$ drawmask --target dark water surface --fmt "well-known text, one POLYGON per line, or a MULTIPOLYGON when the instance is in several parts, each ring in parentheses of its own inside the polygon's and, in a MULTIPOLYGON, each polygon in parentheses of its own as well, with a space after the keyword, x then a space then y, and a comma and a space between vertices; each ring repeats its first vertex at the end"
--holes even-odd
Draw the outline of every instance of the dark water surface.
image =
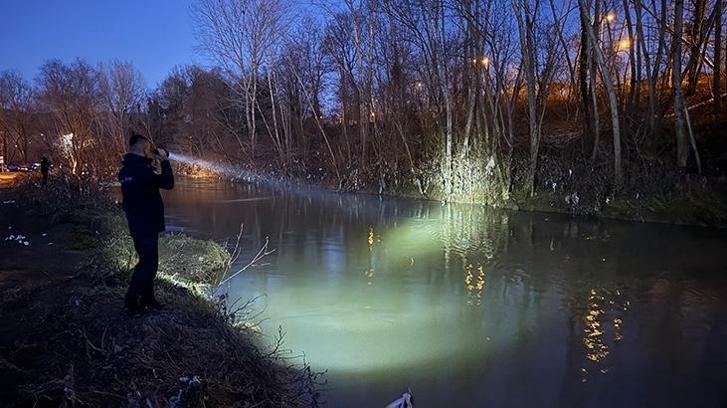
POLYGON ((304 354, 314 369, 328 370, 327 407, 382 407, 411 387, 418 407, 555 406, 727 406, 727 237, 723 231, 677 226, 577 219, 551 214, 505 212, 479 206, 452 205, 343 194, 293 192, 226 183, 185 181, 166 195, 168 223, 217 240, 234 239, 242 222, 245 226, 240 264, 245 265, 268 236, 275 253, 231 281, 230 296, 248 300, 259 296, 250 308, 269 342, 282 325, 287 349, 304 354))

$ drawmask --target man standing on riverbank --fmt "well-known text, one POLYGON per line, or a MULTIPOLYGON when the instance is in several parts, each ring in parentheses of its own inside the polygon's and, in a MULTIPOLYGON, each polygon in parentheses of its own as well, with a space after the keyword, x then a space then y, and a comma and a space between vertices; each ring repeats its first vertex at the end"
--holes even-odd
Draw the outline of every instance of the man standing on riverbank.
POLYGON ((42 174, 43 183, 46 184, 48 180, 48 176, 50 168, 50 162, 47 157, 43 156, 40 165, 41 174, 42 174))
POLYGON ((165 230, 164 215, 164 206, 159 189, 173 189, 174 181, 171 166, 168 160, 168 152, 162 148, 154 149, 150 140, 141 135, 133 134, 129 140, 130 151, 124 156, 123 165, 118 176, 122 191, 123 205, 130 231, 139 260, 135 267, 125 299, 124 305, 132 313, 140 312, 147 307, 160 309, 162 305, 155 299, 153 285, 158 266, 158 243, 159 233, 165 230), (154 160, 161 162, 161 173, 157 174, 153 165, 154 160))

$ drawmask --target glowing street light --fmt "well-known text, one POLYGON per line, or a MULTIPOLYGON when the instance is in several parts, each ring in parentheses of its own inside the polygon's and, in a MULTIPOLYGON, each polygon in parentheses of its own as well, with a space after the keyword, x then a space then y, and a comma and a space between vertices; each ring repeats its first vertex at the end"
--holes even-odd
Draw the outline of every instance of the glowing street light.
POLYGON ((631 43, 629 39, 623 39, 618 42, 618 50, 620 51, 624 51, 629 49, 631 45, 631 43))
POLYGON ((476 58, 474 58, 472 59, 472 63, 476 65, 479 64, 480 64, 486 67, 489 65, 490 61, 489 57, 484 57, 480 59, 476 58))
POLYGON ((611 23, 615 21, 616 20, 616 16, 615 13, 611 12, 606 15, 606 19, 608 23, 611 23))

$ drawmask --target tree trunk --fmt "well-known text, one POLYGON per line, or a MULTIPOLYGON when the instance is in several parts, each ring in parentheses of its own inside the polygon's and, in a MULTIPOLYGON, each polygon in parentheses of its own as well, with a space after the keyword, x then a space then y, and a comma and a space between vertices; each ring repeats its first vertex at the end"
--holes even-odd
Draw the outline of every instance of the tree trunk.
POLYGON ((564 50, 564 55, 568 68, 569 78, 571 82, 571 89, 576 89, 575 69, 571 60, 569 51, 567 43, 566 43, 558 16, 556 15, 556 11, 555 7, 554 0, 549 0, 552 16, 559 42, 564 50))
POLYGON ((579 76, 580 98, 582 103, 584 114, 584 136, 593 137, 593 129, 591 125, 592 119, 591 96, 589 90, 589 60, 588 56, 589 50, 587 46, 588 42, 587 31, 585 27, 585 22, 581 19, 580 49, 579 54, 579 76))
MULTIPOLYGON (((600 115, 598 110, 597 87, 597 77, 596 64, 592 47, 588 46, 588 55, 587 57, 589 69, 589 81, 591 90, 590 95, 591 101, 590 105, 592 110, 591 115, 592 120, 593 142, 591 157, 591 161, 595 161, 597 157, 600 141, 600 115)), ((590 44, 591 42, 587 40, 586 44, 590 44)))
POLYGON ((362 94, 360 86, 356 86, 358 95, 357 99, 359 110, 359 120, 358 127, 361 146, 361 158, 360 156, 362 170, 367 167, 367 159, 368 153, 367 149, 368 145, 368 123, 369 121, 368 104, 364 102, 365 97, 362 94))
POLYGON ((536 86, 534 52, 532 27, 529 9, 529 0, 521 2, 523 0, 513 0, 513 5, 516 16, 520 41, 520 48, 523 61, 523 68, 525 71, 525 79, 528 98, 529 134, 530 134, 530 165, 528 177, 528 186, 531 197, 535 191, 535 174, 537 170, 537 163, 540 137, 537 122, 536 99, 537 99, 536 86))
MULTIPOLYGON (((606 61, 601 49, 597 42, 593 28, 590 24, 586 24, 590 44, 594 52, 601 74, 602 79, 608 95, 611 113, 613 138, 614 160, 614 175, 616 184, 620 185, 623 179, 622 170, 621 156, 620 125, 617 100, 616 95, 606 61)), ((581 16, 586 22, 590 21, 590 17, 589 12, 583 0, 578 0, 581 16)))
MULTIPOLYGON (((466 39, 465 58, 466 69, 465 70, 467 85, 467 114, 465 123, 462 148, 458 157, 463 158, 467 155, 469 149, 471 132, 473 127, 477 97, 479 90, 477 84, 479 81, 479 72, 477 64, 477 58, 476 47, 472 45, 476 42, 476 36, 471 17, 472 13, 470 1, 465 1, 465 13, 467 17, 465 22, 467 35, 466 39)), ((477 13, 474 18, 478 18, 477 13)))
MULTIPOLYGON (((652 77, 652 82, 655 87, 660 77, 660 71, 663 54, 666 52, 666 40, 667 18, 667 0, 661 0, 659 32, 657 52, 653 60, 654 63, 650 74, 652 77)), ((650 128, 656 130, 661 124, 661 120, 663 117, 663 112, 657 117, 656 105, 659 101, 655 98, 653 99, 654 105, 649 107, 653 113, 651 120, 650 128)), ((661 76, 662 78, 662 88, 666 88, 665 84, 668 79, 668 75, 665 74, 661 76)))
POLYGON ((675 130, 676 134, 677 158, 677 165, 682 171, 686 170, 688 159, 688 151, 689 147, 685 127, 685 107, 682 86, 681 66, 682 58, 682 49, 681 45, 682 41, 683 22, 684 0, 676 0, 674 8, 674 27, 672 41, 672 84, 674 96, 675 130))
POLYGON ((257 64, 252 63, 251 66, 251 75, 250 79, 251 83, 251 90, 248 95, 250 99, 250 129, 251 151, 251 155, 254 160, 257 140, 256 129, 256 116, 255 108, 257 105, 257 64))
POLYGON ((346 150, 346 158, 349 163, 352 159, 352 155, 350 139, 348 133, 348 118, 346 113, 348 108, 347 97, 347 82, 345 79, 345 74, 343 68, 340 68, 339 73, 341 91, 340 89, 341 97, 341 110, 342 132, 343 138, 345 142, 346 150))
POLYGON ((629 98, 626 104, 627 107, 634 107, 637 101, 637 93, 638 85, 636 72, 637 64, 635 56, 638 48, 634 45, 634 31, 631 19, 631 14, 628 7, 628 0, 623 0, 623 5, 629 45, 628 49, 630 70, 631 75, 630 80, 629 98))
POLYGON ((268 86, 271 104, 271 108, 273 123, 273 129, 275 137, 276 142, 280 147, 279 151, 280 155, 280 159, 283 165, 287 167, 287 162, 286 153, 283 149, 283 143, 280 136, 279 128, 275 105, 276 107, 275 95, 271 73, 269 69, 267 69, 267 76, 268 86))
MULTIPOLYGON (((702 47, 704 20, 706 8, 706 0, 696 0, 695 7, 690 36, 692 45, 690 51, 690 60, 693 60, 693 64, 689 64, 687 95, 692 96, 696 94, 699 77, 699 73, 701 65, 700 60, 702 47)), ((675 2, 675 12, 680 12, 682 21, 681 25, 683 26, 683 1, 681 1, 681 11, 676 11, 678 7, 679 1, 675 2)), ((674 31, 677 31, 675 20, 674 27, 674 31)))
MULTIPOLYGON (((600 145, 600 115, 598 109, 598 103, 597 72, 594 51, 594 47, 587 45, 592 43, 588 39, 588 28, 584 26, 585 41, 587 52, 587 61, 588 65, 591 103, 591 110, 593 137, 593 143, 591 155, 591 161, 595 163, 600 145)), ((594 15, 592 25, 596 38, 601 38, 601 25, 600 0, 596 0, 594 15)), ((590 19, 586 19, 585 24, 591 25, 590 19)))
POLYGON ((723 0, 717 0, 716 6, 716 16, 714 38, 714 62, 712 86, 712 92, 714 100, 713 106, 715 115, 719 115, 721 111, 721 90, 720 86, 721 76, 721 57, 722 47, 721 40, 722 18, 722 13, 723 9, 722 6, 723 0))
MULTIPOLYGON (((647 51, 643 27, 642 9, 641 0, 635 0, 634 4, 636 17, 636 36, 637 44, 634 46, 638 46, 644 61, 647 80, 648 110, 648 114, 649 134, 653 134, 655 125, 654 118, 656 106, 656 100, 655 81, 651 73, 651 61, 648 50, 647 51)), ((639 62, 639 69, 641 69, 641 65, 639 62)))

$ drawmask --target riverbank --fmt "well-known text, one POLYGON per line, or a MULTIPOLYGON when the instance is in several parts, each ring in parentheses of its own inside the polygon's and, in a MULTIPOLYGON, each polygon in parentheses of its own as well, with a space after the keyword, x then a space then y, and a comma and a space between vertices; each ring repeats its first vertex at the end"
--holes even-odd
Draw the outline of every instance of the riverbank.
POLYGON ((99 188, 72 181, 55 181, 45 187, 31 180, 0 190, 0 328, 0 401, 11 407, 40 406, 129 406, 133 407, 270 406, 315 406, 317 401, 316 383, 318 376, 306 367, 292 364, 261 345, 261 339, 248 322, 236 321, 222 296, 211 300, 204 289, 220 279, 229 259, 227 251, 220 245, 179 234, 165 234, 160 245, 161 268, 157 286, 157 296, 168 308, 136 317, 128 316, 122 309, 122 299, 134 260, 122 215, 114 203, 99 188))

